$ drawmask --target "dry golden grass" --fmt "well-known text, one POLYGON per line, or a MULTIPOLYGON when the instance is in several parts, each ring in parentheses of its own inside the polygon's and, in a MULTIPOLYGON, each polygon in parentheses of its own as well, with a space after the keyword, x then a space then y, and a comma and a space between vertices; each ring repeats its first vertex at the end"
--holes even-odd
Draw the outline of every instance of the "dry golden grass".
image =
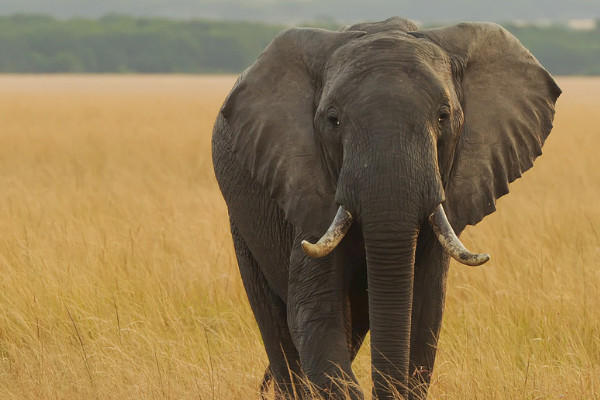
MULTIPOLYGON (((210 138, 214 117, 235 77, 138 77, 134 76, 46 77, 0 77, 0 271, 0 392, 3 399, 84 399, 159 398, 240 399, 257 398, 257 388, 267 360, 238 275, 228 231, 226 210, 211 171, 210 138)), ((499 211, 462 236, 472 249, 489 251, 494 259, 486 266, 474 269, 452 264, 448 285, 448 299, 431 399, 600 399, 600 206, 600 130, 597 117, 600 100, 600 78, 563 78, 555 127, 535 168, 511 186, 512 193, 498 202, 499 211)), ((369 384, 369 357, 366 345, 354 367, 364 388, 369 384)))

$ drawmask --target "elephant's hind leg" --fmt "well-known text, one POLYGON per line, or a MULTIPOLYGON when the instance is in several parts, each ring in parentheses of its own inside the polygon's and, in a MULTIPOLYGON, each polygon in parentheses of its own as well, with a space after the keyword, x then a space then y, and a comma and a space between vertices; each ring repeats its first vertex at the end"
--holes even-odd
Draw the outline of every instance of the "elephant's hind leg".
POLYGON ((298 352, 294 346, 287 324, 286 306, 280 298, 270 288, 258 264, 252 255, 236 226, 231 221, 231 228, 234 246, 243 283, 252 309, 259 327, 270 363, 266 371, 260 386, 261 392, 268 391, 269 381, 273 381, 277 399, 283 399, 294 398, 294 392, 301 393, 302 387, 298 378, 301 374, 298 352))

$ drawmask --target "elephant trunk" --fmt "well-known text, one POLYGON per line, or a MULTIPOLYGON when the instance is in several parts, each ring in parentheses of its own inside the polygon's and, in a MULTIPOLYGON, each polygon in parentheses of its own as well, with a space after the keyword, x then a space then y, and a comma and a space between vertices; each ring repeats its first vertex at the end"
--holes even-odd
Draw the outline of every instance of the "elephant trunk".
POLYGON ((367 271, 369 294, 369 304, 371 335, 373 397, 380 400, 397 398, 398 394, 408 399, 408 381, 412 303, 415 253, 419 225, 410 222, 386 219, 382 220, 380 215, 376 220, 364 214, 362 219, 367 261, 367 271))
POLYGON ((330 253, 340 241, 354 218, 361 228, 366 251, 369 317, 371 336, 373 394, 376 399, 408 398, 411 322, 416 245, 420 228, 429 215, 434 215, 429 221, 438 227, 438 237, 443 245, 449 244, 447 251, 460 254, 465 252, 448 231, 449 224, 440 206, 445 197, 432 135, 398 135, 397 126, 363 137, 370 143, 362 147, 371 150, 358 152, 351 150, 361 146, 348 146, 337 183, 336 201, 345 207, 340 207, 332 225, 325 236, 315 245, 305 242, 302 246, 309 256, 320 257, 330 253))

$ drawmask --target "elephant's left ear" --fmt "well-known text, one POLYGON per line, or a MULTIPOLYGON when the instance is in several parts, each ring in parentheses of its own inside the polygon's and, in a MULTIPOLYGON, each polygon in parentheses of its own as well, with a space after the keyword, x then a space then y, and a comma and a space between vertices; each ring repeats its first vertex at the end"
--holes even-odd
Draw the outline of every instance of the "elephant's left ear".
POLYGON ((498 25, 489 23, 464 23, 448 27, 412 32, 414 36, 428 39, 443 48, 451 57, 456 88, 462 105, 465 119, 462 135, 457 147, 451 172, 446 187, 446 211, 455 230, 460 233, 467 225, 474 225, 487 215, 495 211, 496 200, 508 192, 508 184, 518 178, 532 166, 552 128, 556 101, 561 91, 550 75, 521 43, 514 36, 498 25))

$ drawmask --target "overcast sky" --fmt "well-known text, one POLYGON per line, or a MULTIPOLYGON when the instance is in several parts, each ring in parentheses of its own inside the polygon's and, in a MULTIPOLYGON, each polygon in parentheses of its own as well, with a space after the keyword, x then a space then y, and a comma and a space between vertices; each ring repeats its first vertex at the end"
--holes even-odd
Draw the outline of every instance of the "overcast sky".
POLYGON ((126 14, 140 16, 162 16, 176 18, 202 18, 264 21, 271 23, 295 23, 328 17, 342 23, 359 21, 384 19, 393 15, 397 15, 425 22, 465 21, 470 20, 503 22, 516 20, 531 21, 564 21, 577 18, 591 18, 600 19, 600 0, 499 0, 495 1, 457 0, 452 1, 432 0, 230 0, 0 0, 0 14, 5 15, 21 12, 50 14, 62 18, 77 16, 97 17, 110 13, 126 14))

